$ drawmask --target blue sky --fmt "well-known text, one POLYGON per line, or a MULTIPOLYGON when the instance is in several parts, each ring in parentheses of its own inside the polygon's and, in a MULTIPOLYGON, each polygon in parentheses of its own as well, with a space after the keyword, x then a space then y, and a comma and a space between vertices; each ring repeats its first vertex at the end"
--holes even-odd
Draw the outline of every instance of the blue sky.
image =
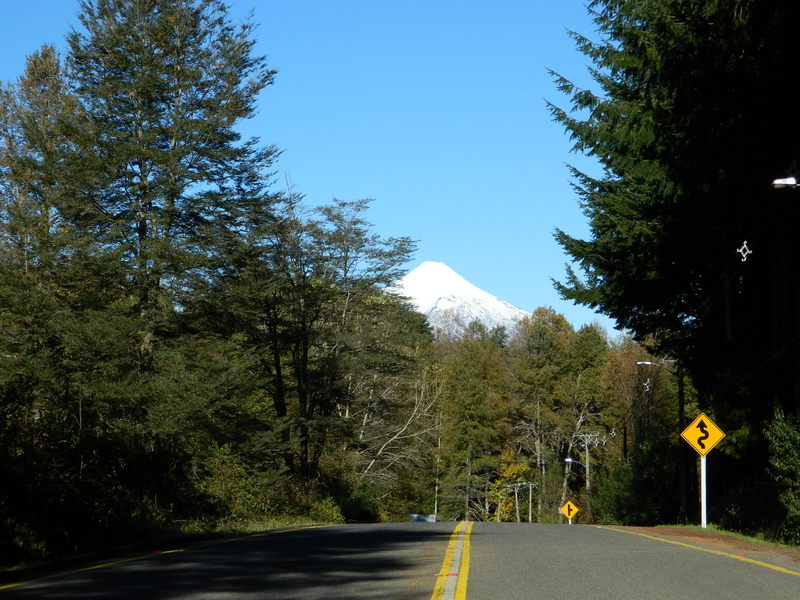
MULTIPOLYGON (((547 71, 551 68, 581 85, 588 85, 587 62, 566 34, 571 29, 594 38, 594 28, 581 0, 233 0, 232 13, 238 20, 252 10, 259 25, 257 48, 279 72, 274 83, 261 95, 259 116, 247 123, 246 131, 283 150, 278 166, 280 187, 289 179, 310 205, 340 200, 374 199, 368 218, 383 236, 408 236, 418 241, 418 252, 409 269, 426 260, 443 261, 477 286, 527 311, 546 305, 565 315, 575 327, 596 321, 610 330, 611 320, 558 298, 550 279, 563 279, 567 258, 552 237, 555 227, 584 238, 589 231, 571 186, 567 163, 593 171, 592 162, 570 152, 570 143, 562 128, 550 119, 545 100, 567 107, 568 101, 558 93, 547 71)), ((77 23, 78 0, 5 0, 0 3, 0 81, 12 81, 22 73, 25 57, 46 42, 64 49, 64 35, 77 23)))

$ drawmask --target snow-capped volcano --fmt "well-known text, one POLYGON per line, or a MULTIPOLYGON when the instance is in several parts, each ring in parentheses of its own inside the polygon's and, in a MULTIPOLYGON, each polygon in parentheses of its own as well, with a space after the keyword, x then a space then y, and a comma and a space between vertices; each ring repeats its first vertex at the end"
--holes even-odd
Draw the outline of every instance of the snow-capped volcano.
POLYGON ((490 329, 502 325, 510 334, 519 320, 530 314, 482 290, 465 279, 445 264, 440 262, 426 261, 400 279, 390 290, 409 299, 416 309, 427 317, 429 323, 434 330, 449 337, 458 337, 472 321, 478 321, 490 329))

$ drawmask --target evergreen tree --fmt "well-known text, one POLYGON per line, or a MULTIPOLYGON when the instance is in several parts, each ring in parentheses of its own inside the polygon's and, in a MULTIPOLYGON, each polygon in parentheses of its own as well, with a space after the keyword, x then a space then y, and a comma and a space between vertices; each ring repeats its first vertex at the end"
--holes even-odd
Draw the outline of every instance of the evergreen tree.
POLYGON ((495 334, 478 322, 469 324, 463 338, 453 341, 439 343, 440 351, 444 353, 442 364, 444 378, 441 403, 442 417, 442 456, 446 458, 442 470, 444 474, 444 514, 463 518, 488 517, 492 482, 497 479, 501 451, 506 447, 510 437, 511 415, 510 387, 499 341, 495 334))
POLYGON ((275 149, 259 147, 256 138, 242 142, 236 125, 254 114, 258 93, 273 81, 274 72, 266 67, 265 58, 253 56, 253 24, 232 25, 225 5, 218 0, 103 0, 82 3, 79 17, 86 33, 74 31, 69 35, 68 70, 83 113, 73 124, 76 147, 62 158, 75 175, 62 199, 64 213, 88 230, 103 247, 117 250, 128 271, 134 309, 143 320, 139 343, 140 369, 149 369, 156 331, 163 326, 164 309, 171 310, 178 302, 189 272, 208 265, 208 258, 239 228, 270 217, 273 200, 265 189, 275 149))
POLYGON ((5 425, 3 432, 4 500, 8 513, 9 538, 23 540, 23 550, 34 550, 40 545, 56 551, 81 544, 79 530, 98 515, 91 515, 85 498, 94 495, 96 506, 108 507, 106 493, 94 493, 103 485, 109 422, 114 418, 109 405, 96 397, 98 382, 93 380, 100 371, 110 380, 120 375, 121 358, 115 344, 134 332, 121 317, 101 314, 106 305, 119 297, 116 290, 125 283, 116 266, 99 258, 92 250, 91 241, 78 233, 63 217, 57 207, 63 184, 50 160, 70 142, 60 126, 74 115, 77 100, 67 90, 68 86, 56 51, 47 45, 27 59, 25 72, 16 84, 3 90, 0 100, 0 298, 4 310, 0 311, 0 392, 5 425))
POLYGON ((796 64, 793 24, 800 10, 795 2, 760 3, 751 0, 685 1, 598 0, 590 4, 601 39, 595 42, 576 34, 578 46, 592 62, 596 90, 581 90, 559 75, 556 83, 573 101, 569 112, 550 105, 554 117, 565 126, 575 143, 575 149, 598 159, 603 172, 597 177, 575 171, 576 187, 592 230, 588 240, 579 240, 560 230, 556 237, 584 273, 568 272, 566 281, 556 285, 564 297, 601 309, 640 339, 651 335, 661 351, 671 354, 687 367, 702 396, 703 409, 714 409, 719 424, 730 436, 721 450, 749 462, 729 465, 741 497, 750 480, 762 477, 766 463, 766 446, 760 432, 777 405, 794 414, 800 409, 798 377, 800 357, 798 257, 789 249, 799 209, 770 187, 771 180, 783 175, 796 156, 797 123, 788 118, 800 98, 799 91, 778 84, 796 64))
POLYGON ((94 536, 175 516, 196 516, 215 495, 204 482, 234 463, 223 450, 212 452, 220 421, 242 414, 241 407, 231 412, 231 400, 253 394, 247 378, 247 360, 227 341, 202 335, 186 321, 184 307, 199 289, 192 285, 221 271, 231 242, 273 218, 275 197, 267 191, 275 150, 252 140, 242 141, 236 126, 254 113, 257 95, 275 75, 253 51, 253 24, 232 25, 224 3, 214 0, 102 0, 82 2, 79 17, 83 30, 70 32, 66 69, 48 46, 29 58, 25 75, 0 97, 0 229, 0 295, 3 299, 0 380, 3 413, 11 418, 2 435, 9 448, 8 479, 27 483, 5 488, 1 502, 12 513, 10 535, 56 552, 98 542, 94 536))

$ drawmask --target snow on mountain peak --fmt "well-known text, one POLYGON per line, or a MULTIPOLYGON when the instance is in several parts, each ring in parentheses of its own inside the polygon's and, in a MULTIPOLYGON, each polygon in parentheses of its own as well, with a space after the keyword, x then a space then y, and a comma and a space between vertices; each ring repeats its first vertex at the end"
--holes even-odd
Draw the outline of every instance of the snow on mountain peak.
POLYGON ((448 297, 462 297, 477 298, 488 295, 465 279, 444 263, 440 262, 426 261, 403 277, 397 284, 412 301, 419 311, 426 314, 435 308, 440 299, 448 297))
POLYGON ((419 312, 426 316, 430 325, 439 332, 449 337, 458 337, 472 321, 479 321, 490 329, 499 326, 505 327, 510 333, 518 321, 530 314, 503 301, 475 286, 442 262, 426 261, 400 279, 392 288, 392 291, 408 298, 419 312))

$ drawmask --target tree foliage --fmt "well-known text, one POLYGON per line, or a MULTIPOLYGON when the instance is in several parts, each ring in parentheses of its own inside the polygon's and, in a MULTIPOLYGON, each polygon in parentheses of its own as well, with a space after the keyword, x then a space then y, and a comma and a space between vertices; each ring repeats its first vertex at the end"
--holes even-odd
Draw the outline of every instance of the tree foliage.
MULTIPOLYGON (((797 90, 779 84, 796 62, 792 24, 799 15, 797 3, 721 0, 713 2, 598 0, 590 4, 599 40, 574 33, 578 48, 591 60, 595 90, 579 89, 565 77, 554 74, 558 88, 571 98, 569 110, 550 105, 551 112, 570 134, 575 150, 595 158, 601 169, 598 176, 574 170, 576 189, 592 232, 584 241, 559 230, 556 237, 578 266, 557 287, 563 296, 604 311, 640 340, 648 339, 662 352, 672 356, 688 369, 702 396, 703 408, 714 411, 720 425, 730 434, 723 451, 740 458, 730 463, 731 476, 747 488, 764 474, 766 446, 761 432, 777 406, 791 414, 800 411, 797 377, 800 356, 798 262, 790 247, 797 207, 788 190, 774 190, 769 183, 784 175, 796 157, 797 124, 790 117, 800 97, 797 90)), ((749 501, 734 501, 740 514, 749 501)))
POLYGON ((69 34, 65 61, 49 45, 32 55, 21 78, 0 94, 0 408, 2 540, 4 557, 63 554, 102 544, 107 539, 188 519, 236 520, 248 516, 307 511, 332 500, 352 512, 385 512, 390 497, 406 500, 402 482, 412 466, 396 457, 413 455, 412 443, 430 429, 430 390, 415 380, 431 336, 421 318, 384 290, 414 249, 409 239, 380 239, 365 219, 368 201, 334 202, 309 214, 295 196, 271 191, 276 148, 240 136, 239 123, 254 114, 259 93, 272 82, 275 72, 254 52, 253 23, 232 24, 225 4, 216 0, 99 0, 80 3, 80 29, 69 34), (358 494, 373 503, 366 508, 346 504, 358 494), (345 462, 327 459, 329 453, 352 458, 345 462))
POLYGON ((784 537, 789 541, 796 544, 800 542, 800 420, 797 416, 787 417, 777 409, 774 419, 765 432, 770 445, 770 453, 769 466, 770 472, 781 488, 779 498, 786 512, 786 519, 782 527, 784 537))

